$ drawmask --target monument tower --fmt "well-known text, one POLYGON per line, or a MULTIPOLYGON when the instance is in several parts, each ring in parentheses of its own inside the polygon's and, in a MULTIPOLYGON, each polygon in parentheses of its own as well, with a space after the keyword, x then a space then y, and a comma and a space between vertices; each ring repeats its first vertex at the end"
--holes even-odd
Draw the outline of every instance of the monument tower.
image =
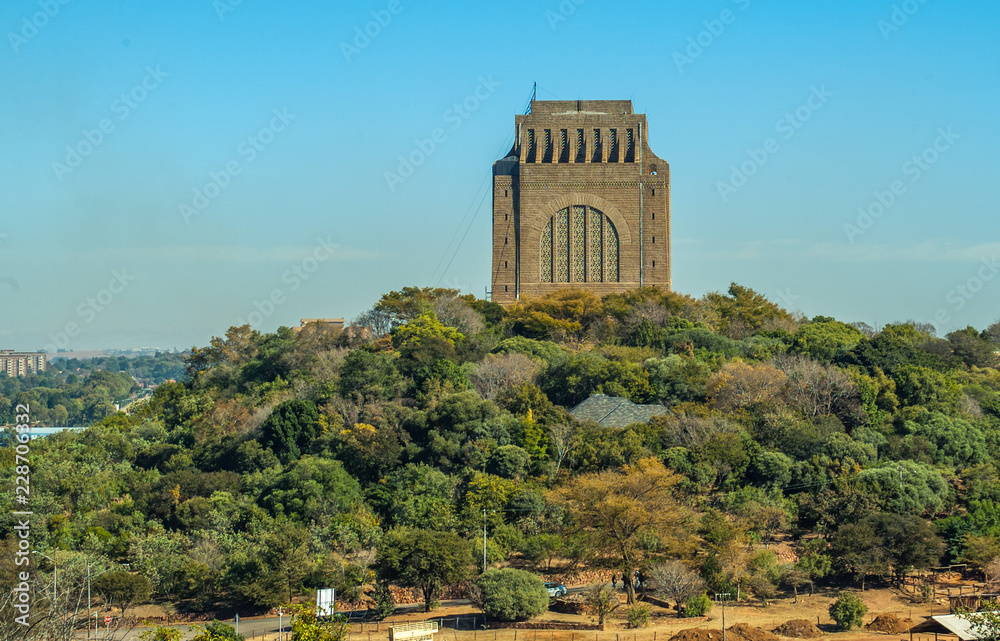
POLYGON ((510 154, 493 165, 493 237, 492 300, 507 305, 525 296, 535 297, 564 288, 588 289, 599 295, 647 286, 671 289, 670 250, 669 166, 649 149, 646 115, 634 113, 631 101, 531 101, 529 113, 515 116, 515 142, 510 154))

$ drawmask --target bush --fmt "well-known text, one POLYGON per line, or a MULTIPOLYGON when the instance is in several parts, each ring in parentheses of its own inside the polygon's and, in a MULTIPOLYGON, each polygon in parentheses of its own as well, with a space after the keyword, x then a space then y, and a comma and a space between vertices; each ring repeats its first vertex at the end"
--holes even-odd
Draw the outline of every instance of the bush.
POLYGON ((712 609, 712 600, 704 593, 700 595, 689 597, 684 603, 682 614, 686 617, 696 617, 705 615, 712 609))
POLYGON ((479 592, 477 599, 479 605, 487 616, 500 621, 512 621, 525 620, 541 614, 548 610, 549 596, 542 580, 531 572, 510 568, 488 570, 475 581, 475 586, 479 592))
POLYGON ((394 613, 395 609, 395 602, 387 582, 380 582, 376 585, 373 596, 374 602, 373 614, 376 620, 382 620, 394 613))
POLYGON ((633 629, 645 627, 649 624, 651 613, 651 606, 645 603, 637 603, 627 610, 627 622, 628 628, 633 629))
POLYGON ((585 602, 590 613, 596 617, 599 625, 603 625, 606 617, 617 609, 620 604, 619 594, 608 583, 599 583, 591 586, 585 591, 585 602))
POLYGON ((860 627, 863 621, 863 617, 867 612, 867 608, 859 597, 851 593, 845 592, 840 592, 837 601, 830 605, 829 612, 830 616, 834 619, 840 629, 845 630, 849 630, 854 627, 860 627))

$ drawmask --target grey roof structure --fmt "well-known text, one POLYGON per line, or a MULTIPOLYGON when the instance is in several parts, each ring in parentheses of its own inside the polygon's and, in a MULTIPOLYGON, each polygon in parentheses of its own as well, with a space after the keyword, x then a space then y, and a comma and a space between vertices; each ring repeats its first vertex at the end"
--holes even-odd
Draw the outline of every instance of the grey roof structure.
POLYGON ((938 615, 930 617, 910 629, 910 634, 929 633, 947 635, 953 635, 958 637, 960 641, 975 641, 983 636, 981 631, 965 616, 951 614, 949 615, 938 615))
POLYGON ((608 396, 601 394, 593 394, 587 399, 571 409, 570 413, 578 420, 593 420, 602 425, 613 427, 624 427, 633 423, 647 423, 652 417, 668 413, 668 408, 658 404, 636 404, 624 398, 608 396))

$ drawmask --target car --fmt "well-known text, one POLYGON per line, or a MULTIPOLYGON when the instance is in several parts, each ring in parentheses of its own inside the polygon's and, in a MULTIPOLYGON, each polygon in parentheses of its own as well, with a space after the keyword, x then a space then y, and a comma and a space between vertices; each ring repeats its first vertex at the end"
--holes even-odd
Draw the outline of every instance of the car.
POLYGON ((546 582, 544 585, 550 598, 555 598, 566 595, 567 589, 565 585, 555 582, 546 582))

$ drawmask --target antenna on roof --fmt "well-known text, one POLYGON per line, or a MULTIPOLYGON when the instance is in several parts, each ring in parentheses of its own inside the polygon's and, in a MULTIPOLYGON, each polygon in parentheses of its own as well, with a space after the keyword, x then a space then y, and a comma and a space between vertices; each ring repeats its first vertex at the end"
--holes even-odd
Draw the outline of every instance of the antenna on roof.
POLYGON ((536 100, 537 90, 537 82, 534 82, 533 85, 532 93, 530 97, 526 108, 524 113, 526 115, 531 113, 531 103, 536 100))

